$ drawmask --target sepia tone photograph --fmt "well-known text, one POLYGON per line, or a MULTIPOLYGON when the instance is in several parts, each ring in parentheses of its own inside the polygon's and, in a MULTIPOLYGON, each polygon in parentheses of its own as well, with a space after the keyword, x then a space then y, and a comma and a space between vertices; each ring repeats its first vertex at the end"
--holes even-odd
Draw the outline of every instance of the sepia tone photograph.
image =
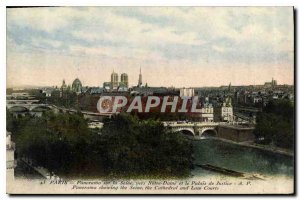
POLYGON ((295 193, 295 116, 294 17, 295 11, 293 7, 99 7, 6 7, 6 193, 11 194, 229 194, 278 194, 291 195, 295 193))

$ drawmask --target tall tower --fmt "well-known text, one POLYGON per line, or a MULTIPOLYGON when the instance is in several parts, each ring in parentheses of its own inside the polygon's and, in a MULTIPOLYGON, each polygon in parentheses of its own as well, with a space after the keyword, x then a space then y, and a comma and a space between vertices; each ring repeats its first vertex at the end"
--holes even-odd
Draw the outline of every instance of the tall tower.
POLYGON ((138 83, 138 87, 141 87, 142 85, 142 78, 141 69, 140 67, 140 71, 138 83))
POLYGON ((121 83, 128 88, 128 75, 126 73, 122 73, 121 76, 121 83))
POLYGON ((114 89, 118 88, 118 74, 113 71, 111 75, 111 83, 112 89, 114 89))

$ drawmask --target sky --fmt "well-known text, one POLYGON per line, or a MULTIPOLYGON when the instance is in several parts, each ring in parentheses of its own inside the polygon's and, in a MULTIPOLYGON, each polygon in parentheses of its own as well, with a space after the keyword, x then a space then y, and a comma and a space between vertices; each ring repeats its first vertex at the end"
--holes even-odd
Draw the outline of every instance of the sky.
POLYGON ((140 67, 142 69, 143 83, 152 86, 196 87, 228 85, 244 85, 261 84, 274 78, 280 84, 294 84, 294 38, 293 7, 287 7, 49 7, 47 8, 7 8, 7 33, 6 38, 7 52, 7 87, 38 86, 61 86, 63 78, 70 85, 75 78, 79 78, 84 86, 102 86, 103 82, 110 81, 110 75, 113 71, 119 74, 128 73, 130 86, 137 85, 140 67))

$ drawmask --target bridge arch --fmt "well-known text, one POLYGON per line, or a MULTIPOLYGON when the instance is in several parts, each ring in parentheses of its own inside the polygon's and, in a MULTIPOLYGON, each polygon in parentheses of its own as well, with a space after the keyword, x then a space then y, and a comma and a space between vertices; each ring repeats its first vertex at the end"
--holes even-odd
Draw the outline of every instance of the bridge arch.
POLYGON ((173 132, 179 132, 185 135, 194 136, 195 134, 194 130, 190 128, 180 128, 178 129, 177 129, 173 132))
POLYGON ((21 106, 12 106, 8 108, 9 111, 14 112, 27 112, 30 110, 28 108, 21 106))
POLYGON ((36 106, 31 108, 30 111, 37 112, 41 112, 46 111, 52 109, 48 106, 47 106, 41 105, 43 106, 36 106))
POLYGON ((217 132, 216 129, 208 128, 209 129, 204 129, 200 132, 200 136, 203 137, 216 137, 217 136, 217 132))

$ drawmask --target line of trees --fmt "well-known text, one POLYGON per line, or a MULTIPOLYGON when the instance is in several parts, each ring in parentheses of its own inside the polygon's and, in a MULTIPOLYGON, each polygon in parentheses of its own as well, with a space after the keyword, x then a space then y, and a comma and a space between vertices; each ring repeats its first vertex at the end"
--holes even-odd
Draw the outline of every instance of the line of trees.
POLYGON ((256 128, 254 132, 257 138, 257 142, 263 144, 272 144, 282 148, 293 149, 294 145, 294 104, 290 101, 286 99, 281 99, 279 100, 275 100, 271 101, 264 107, 262 112, 257 115, 257 120, 256 128))
POLYGON ((72 114, 47 112, 41 117, 37 117, 27 116, 18 118, 14 118, 11 113, 7 112, 7 130, 13 132, 13 139, 16 143, 16 150, 19 157, 25 156, 31 158, 37 166, 42 166, 57 174, 62 177, 82 176, 83 177, 135 177, 133 176, 142 177, 183 177, 189 175, 192 164, 192 143, 179 133, 172 133, 165 129, 161 122, 154 120, 140 120, 133 116, 126 114, 121 114, 106 120, 100 134, 96 134, 89 129, 87 122, 80 113, 72 114))

